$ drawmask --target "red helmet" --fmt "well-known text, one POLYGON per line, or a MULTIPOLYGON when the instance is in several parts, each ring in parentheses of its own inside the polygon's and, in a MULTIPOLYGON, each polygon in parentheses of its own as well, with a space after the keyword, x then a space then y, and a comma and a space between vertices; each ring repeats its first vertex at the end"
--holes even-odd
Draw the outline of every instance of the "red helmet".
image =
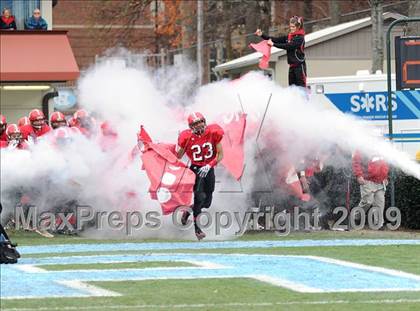
POLYGON ((193 112, 195 113, 191 113, 188 117, 188 124, 191 129, 193 133, 197 134, 201 134, 203 133, 205 129, 206 123, 205 117, 201 113, 197 112, 193 112))
POLYGON ((7 124, 6 117, 4 115, 0 115, 0 132, 2 133, 6 130, 7 124))
POLYGON ((24 116, 25 117, 21 117, 18 121, 18 126, 21 127, 27 125, 31 124, 30 123, 30 121, 28 117, 24 116))
POLYGON ((83 109, 78 109, 80 110, 77 110, 74 114, 73 118, 76 119, 83 119, 87 117, 88 117, 88 115, 87 111, 83 109))
POLYGON ((9 141, 12 140, 21 140, 22 138, 22 134, 17 124, 11 124, 7 126, 6 133, 7 137, 9 141))
POLYGON ((50 121, 51 126, 55 129, 63 126, 67 126, 67 122, 63 113, 57 111, 51 114, 50 121))
POLYGON ((45 119, 44 113, 41 110, 37 109, 33 109, 29 114, 29 118, 31 122, 33 122, 37 120, 45 119))
POLYGON ((33 109, 29 114, 29 119, 31 123, 34 128, 39 129, 45 124, 45 118, 44 114, 41 110, 37 109, 33 109))
POLYGON ((68 122, 68 123, 70 127, 74 127, 77 126, 77 120, 73 117, 71 117, 68 122))
POLYGON ((86 110, 82 109, 79 110, 75 112, 73 117, 76 121, 76 125, 86 129, 92 129, 95 125, 95 121, 89 114, 86 110))
POLYGON ((105 136, 112 135, 117 135, 116 131, 114 129, 111 125, 109 121, 104 121, 101 125, 100 127, 103 135, 105 136))

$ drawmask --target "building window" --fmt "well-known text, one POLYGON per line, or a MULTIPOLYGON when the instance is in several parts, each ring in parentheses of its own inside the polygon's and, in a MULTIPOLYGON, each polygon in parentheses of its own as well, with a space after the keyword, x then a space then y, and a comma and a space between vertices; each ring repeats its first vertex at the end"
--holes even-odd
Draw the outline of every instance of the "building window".
POLYGON ((36 8, 40 8, 40 0, 24 0, 26 1, 18 0, 0 0, 0 7, 2 11, 5 7, 11 9, 12 13, 15 17, 18 30, 24 30, 24 23, 25 19, 31 16, 34 9, 36 8))

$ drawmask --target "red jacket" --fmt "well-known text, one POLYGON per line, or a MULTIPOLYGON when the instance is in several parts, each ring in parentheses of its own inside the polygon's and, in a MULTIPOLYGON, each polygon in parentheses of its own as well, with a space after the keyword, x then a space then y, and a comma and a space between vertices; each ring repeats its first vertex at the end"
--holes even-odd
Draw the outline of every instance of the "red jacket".
POLYGON ((382 157, 376 156, 369 159, 363 157, 359 151, 356 151, 353 157, 352 162, 353 172, 356 177, 362 177, 366 180, 372 181, 376 183, 381 183, 388 178, 388 173, 389 169, 388 164, 384 161, 382 157))
POLYGON ((5 16, 1 16, 0 21, 0 29, 3 30, 15 30, 17 29, 15 20, 14 16, 9 16, 7 19, 5 16))

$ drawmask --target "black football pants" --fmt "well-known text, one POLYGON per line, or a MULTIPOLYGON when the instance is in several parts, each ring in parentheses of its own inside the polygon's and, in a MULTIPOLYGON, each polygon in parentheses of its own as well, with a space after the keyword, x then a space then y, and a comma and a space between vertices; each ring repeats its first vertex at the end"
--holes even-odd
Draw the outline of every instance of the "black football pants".
POLYGON ((205 178, 203 178, 198 175, 198 172, 201 167, 199 166, 193 165, 189 168, 196 174, 196 178, 194 188, 194 196, 193 215, 195 219, 201 212, 202 208, 209 208, 211 204, 212 200, 212 196, 215 188, 215 179, 214 168, 211 168, 205 178))

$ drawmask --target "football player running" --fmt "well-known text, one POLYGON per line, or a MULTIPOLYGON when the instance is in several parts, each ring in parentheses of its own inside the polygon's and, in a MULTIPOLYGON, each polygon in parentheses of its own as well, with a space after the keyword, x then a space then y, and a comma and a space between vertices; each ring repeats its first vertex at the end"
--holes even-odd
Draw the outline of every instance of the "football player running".
MULTIPOLYGON (((210 207, 215 186, 215 180, 214 167, 223 159, 223 151, 221 141, 223 137, 224 133, 223 129, 217 124, 213 124, 207 125, 204 117, 200 112, 196 112, 189 115, 188 120, 189 129, 184 130, 179 134, 178 141, 179 148, 177 154, 178 158, 181 159, 185 153, 191 161, 190 169, 195 173, 196 177, 194 188, 194 201, 192 209, 193 213, 195 233, 198 240, 203 239, 206 235, 199 227, 197 223, 197 217, 200 215, 202 208, 208 208, 210 207)), ((189 211, 184 211, 182 216, 181 223, 185 225, 190 215, 189 211)))

